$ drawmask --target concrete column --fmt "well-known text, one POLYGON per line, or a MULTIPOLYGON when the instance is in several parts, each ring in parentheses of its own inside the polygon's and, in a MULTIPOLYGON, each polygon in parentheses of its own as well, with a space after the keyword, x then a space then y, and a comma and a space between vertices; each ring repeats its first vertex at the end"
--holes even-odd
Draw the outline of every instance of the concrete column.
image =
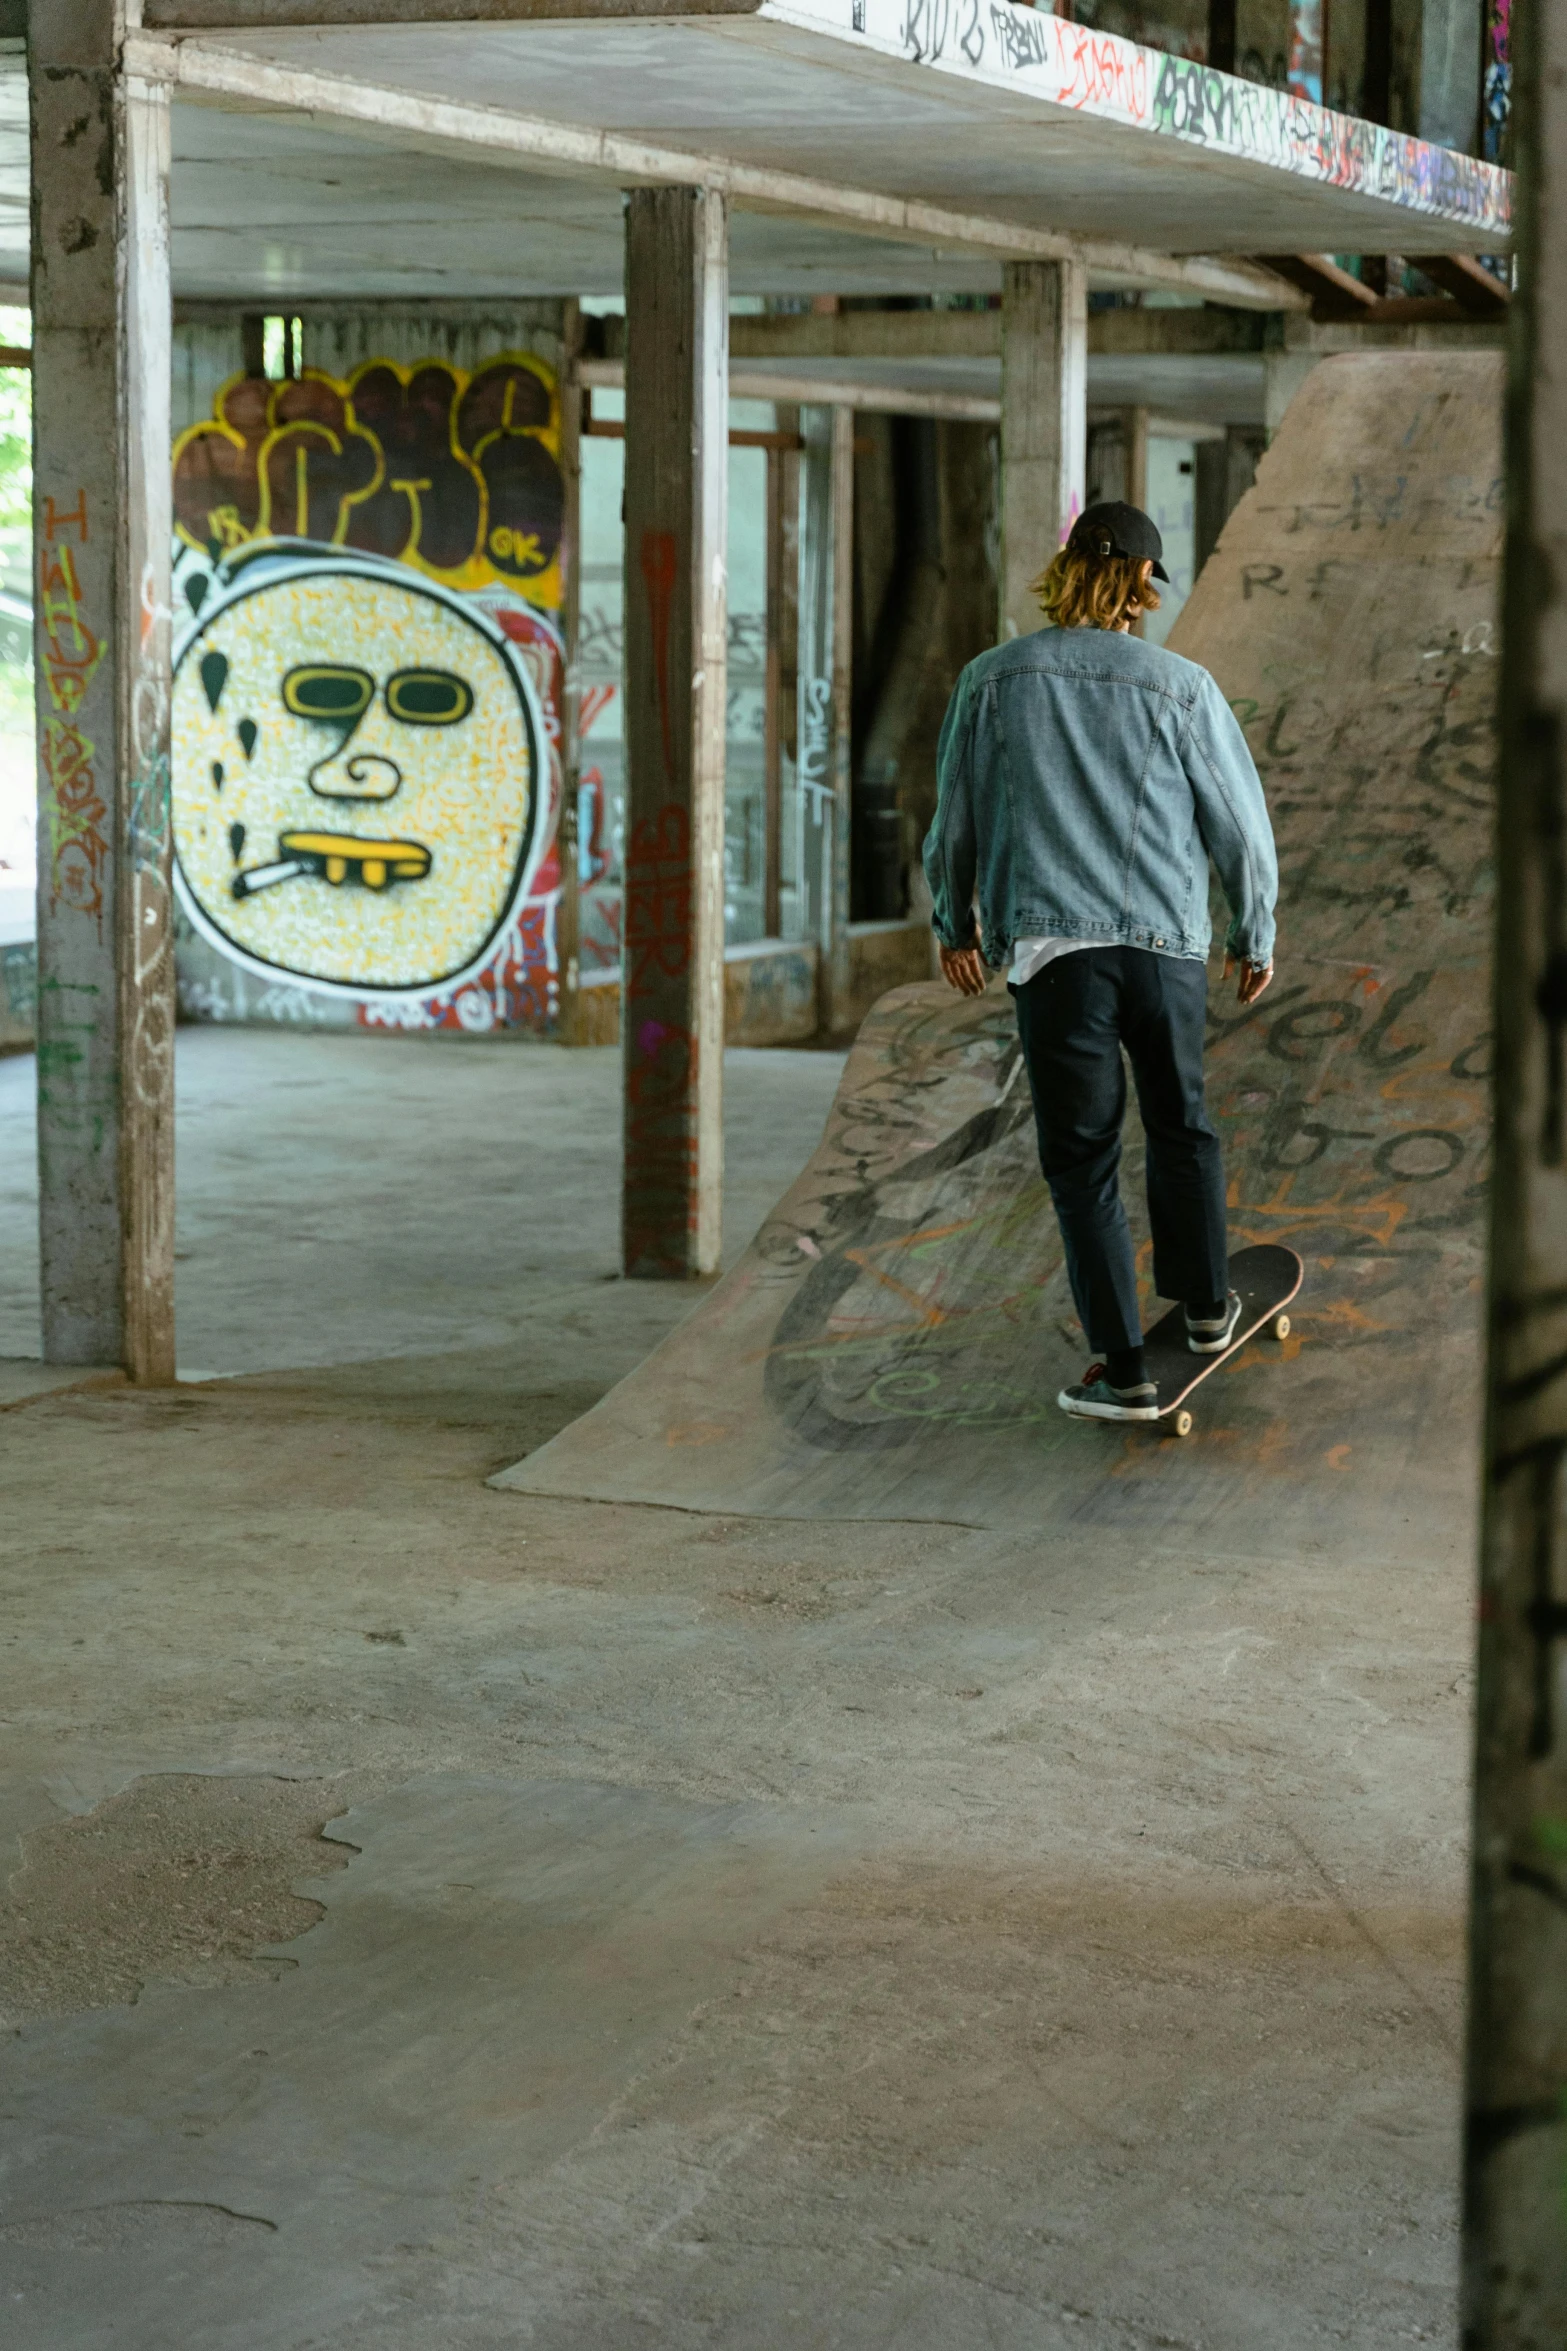
POLYGON ((1147 406, 1133 406, 1122 412, 1125 452, 1125 495, 1128 502, 1146 511, 1148 500, 1149 412, 1147 406))
MULTIPOLYGON (((763 928, 769 938, 782 935, 783 816, 786 772, 792 780, 797 754, 797 723, 799 620, 800 476, 799 450, 781 446, 769 449, 767 459, 767 615, 764 766, 765 788, 763 928)), ((777 405, 776 427, 781 438, 799 435, 798 408, 791 404, 777 405)))
POLYGON ((125 11, 110 0, 35 0, 30 13, 35 621, 39 761, 38 1086, 44 1354, 52 1361, 122 1363, 136 1381, 173 1380, 173 1021, 169 784, 170 346, 168 91, 121 72, 125 11))
POLYGON ((1009 263, 1004 269, 1002 343, 1000 638, 1029 633, 1040 624, 1039 609, 1028 589, 1058 549, 1084 501, 1087 433, 1087 276, 1080 263, 1009 263))
POLYGON ((853 627, 853 411, 812 405, 801 410, 802 431, 798 629, 798 775, 800 788, 801 878, 806 933, 818 946, 818 1018, 822 1032, 837 1035, 848 1018, 848 927, 850 860, 850 729, 853 627))
POLYGON ((623 1263, 631 1276, 693 1277, 716 1270, 722 1245, 723 857, 726 698, 727 226, 724 199, 693 187, 633 189, 626 220, 625 735, 627 822, 625 858, 622 1032, 625 1067, 623 1263))
MULTIPOLYGON (((1146 511, 1148 504, 1149 412, 1147 406, 1137 405, 1123 411, 1126 498, 1129 503, 1146 511)), ((1132 632, 1140 637, 1144 635, 1145 621, 1140 615, 1132 624, 1132 632)))
POLYGON ((1476 0, 1423 0, 1420 17, 1420 61, 1418 134, 1423 140, 1463 152, 1477 153, 1482 75, 1482 43, 1477 22, 1476 0))
POLYGON ((826 1036, 839 1037, 851 1024, 849 935, 852 837, 852 770, 854 411, 843 406, 831 410, 831 543, 832 811, 830 882, 820 965, 820 1025, 826 1036))
POLYGON ((556 838, 560 878, 555 941, 559 988, 556 1033, 561 1044, 576 1045, 582 1041, 580 1014, 580 888, 578 806, 580 779, 580 599, 581 425, 584 394, 579 375, 582 338, 581 304, 572 298, 564 304, 560 395, 561 405, 560 462, 565 492, 561 556, 563 588, 561 619, 564 642, 565 680, 561 714, 562 799, 556 838))
POLYGON ((1495 1116, 1484 1522, 1481 1573, 1466 2147, 1463 2340, 1467 2351, 1535 2351, 1567 2342, 1567 1655, 1567 909, 1567 383, 1567 10, 1541 5, 1520 14, 1514 125, 1520 169, 1520 280, 1511 341, 1498 853, 1495 1116))
POLYGON ((1276 435, 1288 406, 1322 355, 1316 351, 1283 349, 1278 351, 1270 350, 1264 353, 1264 428, 1269 442, 1276 435))

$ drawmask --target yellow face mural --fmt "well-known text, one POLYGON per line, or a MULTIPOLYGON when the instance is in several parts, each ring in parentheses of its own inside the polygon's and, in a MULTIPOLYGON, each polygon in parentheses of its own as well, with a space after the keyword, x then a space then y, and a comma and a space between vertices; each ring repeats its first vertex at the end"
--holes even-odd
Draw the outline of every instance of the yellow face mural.
POLYGON ((257 555, 241 566, 179 654, 173 696, 173 817, 179 872, 191 918, 220 946, 255 967, 349 992, 428 992, 481 963, 524 888, 540 828, 540 727, 525 676, 498 629, 452 593, 374 560, 257 555))

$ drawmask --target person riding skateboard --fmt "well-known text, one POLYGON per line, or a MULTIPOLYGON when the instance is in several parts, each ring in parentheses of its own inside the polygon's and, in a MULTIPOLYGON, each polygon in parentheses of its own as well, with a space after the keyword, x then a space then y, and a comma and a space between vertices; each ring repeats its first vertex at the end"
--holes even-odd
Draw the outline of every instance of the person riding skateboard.
POLYGON ((1278 863, 1262 786, 1239 724, 1207 670, 1131 634, 1134 621, 1161 603, 1153 580, 1167 581, 1159 529, 1139 507, 1113 500, 1088 506, 1034 587, 1047 625, 979 655, 960 675, 940 733, 937 810, 923 850, 943 975, 964 996, 983 994, 990 968, 1008 966, 1044 1172, 1059 1223, 1072 1294, 1096 1364, 1057 1399, 1070 1415, 1142 1422, 1158 1418, 1158 1390, 1146 1371, 1133 1250, 1118 1183, 1126 1093, 1123 1048, 1132 1068, 1146 1139, 1146 1175, 1155 1291, 1184 1305, 1188 1345, 1197 1354, 1222 1354, 1238 1324, 1242 1302, 1229 1286, 1225 1183, 1220 1142, 1206 1111, 1203 1074, 1211 859, 1230 907, 1224 973, 1239 966, 1238 1001, 1252 1006, 1272 979, 1278 863))

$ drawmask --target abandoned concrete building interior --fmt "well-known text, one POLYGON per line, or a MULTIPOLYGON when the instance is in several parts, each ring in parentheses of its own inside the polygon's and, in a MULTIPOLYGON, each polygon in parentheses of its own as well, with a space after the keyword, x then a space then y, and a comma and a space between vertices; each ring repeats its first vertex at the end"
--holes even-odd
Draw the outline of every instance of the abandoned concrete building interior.
MULTIPOLYGON (((1559 1556, 1567 1430, 1567 9, 1538 0, 616 0, 0 0, 0 2337, 15 2351, 780 2351, 1314 2351, 1567 2346, 1567 1561, 1559 1556), (1137 1428, 1071 1417, 1092 1321, 1052 1205, 1005 967, 972 995, 944 983, 925 864, 959 674, 1041 628, 1038 577, 1105 500, 1151 517, 1167 583, 1107 646, 1144 676, 1211 679, 1265 792, 1281 877, 1272 992, 1243 1001, 1210 956, 1206 1067, 1231 1251, 1294 1252, 1299 1271, 1137 1428)), ((1158 1312, 1135 1107, 1124 1187, 1145 1323, 1158 1312)))

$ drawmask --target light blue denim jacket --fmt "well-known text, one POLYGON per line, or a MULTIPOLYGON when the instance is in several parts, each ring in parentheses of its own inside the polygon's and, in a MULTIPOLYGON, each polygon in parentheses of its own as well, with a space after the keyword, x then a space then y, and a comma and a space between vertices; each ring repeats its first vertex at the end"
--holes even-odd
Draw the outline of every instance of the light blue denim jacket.
POLYGON ((938 940, 952 949, 973 944, 976 899, 984 959, 1001 967, 1019 938, 1084 937, 1203 959, 1210 948, 1209 858, 1218 872, 1231 912, 1226 949, 1259 965, 1273 960, 1278 865, 1261 783, 1239 725, 1208 671, 1131 635, 1086 628, 1047 628, 987 651, 964 669, 948 707, 938 750, 938 807, 923 850, 938 940))

